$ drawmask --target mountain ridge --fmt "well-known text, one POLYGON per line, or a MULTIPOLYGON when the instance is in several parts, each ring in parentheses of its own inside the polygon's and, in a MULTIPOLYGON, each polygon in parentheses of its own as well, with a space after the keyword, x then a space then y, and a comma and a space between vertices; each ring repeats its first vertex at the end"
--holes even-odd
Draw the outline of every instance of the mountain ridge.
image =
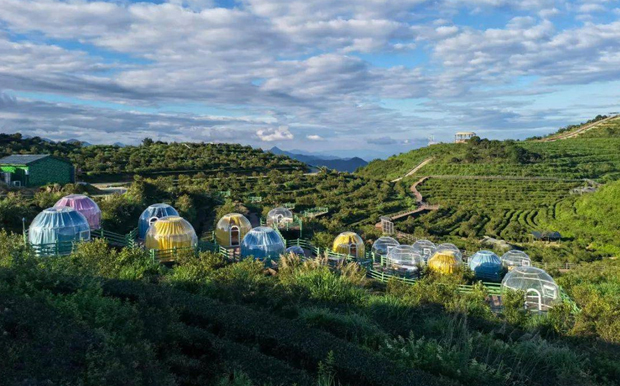
POLYGON ((366 166, 368 162, 359 157, 346 158, 332 157, 316 155, 309 155, 312 153, 304 152, 307 154, 301 154, 290 151, 286 151, 274 146, 268 151, 277 155, 284 155, 312 166, 317 167, 327 167, 327 168, 345 172, 353 172, 359 168, 366 166))

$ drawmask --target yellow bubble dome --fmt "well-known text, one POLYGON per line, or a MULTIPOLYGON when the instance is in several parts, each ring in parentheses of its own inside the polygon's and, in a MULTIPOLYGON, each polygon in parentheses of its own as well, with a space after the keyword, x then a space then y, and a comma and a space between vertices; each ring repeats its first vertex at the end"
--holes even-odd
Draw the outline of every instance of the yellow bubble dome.
POLYGON ((336 253, 344 254, 353 256, 357 258, 363 258, 365 255, 365 246, 363 241, 360 236, 353 232, 344 232, 338 235, 334 241, 332 250, 336 253))
POLYGON ((430 270, 443 274, 450 274, 454 272, 455 268, 459 265, 459 261, 458 257, 454 251, 444 250, 436 253, 429 259, 428 264, 430 270))
POLYGON ((147 249, 166 250, 176 248, 194 247, 197 243, 198 239, 194 229, 188 221, 178 216, 168 216, 160 219, 151 224, 145 236, 145 245, 147 249))
POLYGON ((232 213, 224 216, 219 220, 216 226, 215 235, 217 243, 222 246, 227 248, 240 246, 241 241, 252 228, 250 221, 244 216, 238 213, 232 213))

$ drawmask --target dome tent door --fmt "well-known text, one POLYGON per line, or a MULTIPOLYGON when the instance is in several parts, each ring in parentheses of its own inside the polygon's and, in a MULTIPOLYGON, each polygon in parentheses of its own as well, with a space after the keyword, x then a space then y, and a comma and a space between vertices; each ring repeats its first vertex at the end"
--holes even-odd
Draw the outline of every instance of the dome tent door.
POLYGON ((232 226, 230 230, 230 245, 233 246, 239 246, 240 244, 240 231, 238 226, 232 226))
POLYGON ((349 253, 352 257, 353 256, 357 257, 357 248, 356 244, 352 243, 349 246, 349 253))
POLYGON ((538 311, 542 311, 543 307, 541 293, 537 290, 531 288, 527 290, 526 295, 526 299, 525 304, 526 302, 526 308, 533 307, 535 307, 538 311))

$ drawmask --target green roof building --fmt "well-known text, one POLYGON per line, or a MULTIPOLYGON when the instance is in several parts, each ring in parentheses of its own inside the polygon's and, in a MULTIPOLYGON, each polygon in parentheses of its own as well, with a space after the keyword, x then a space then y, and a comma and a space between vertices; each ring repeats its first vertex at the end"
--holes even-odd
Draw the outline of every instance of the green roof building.
POLYGON ((14 186, 35 187, 53 183, 64 184, 75 182, 75 169, 70 161, 45 154, 33 154, 29 155, 11 155, 0 159, 1 182, 14 186))

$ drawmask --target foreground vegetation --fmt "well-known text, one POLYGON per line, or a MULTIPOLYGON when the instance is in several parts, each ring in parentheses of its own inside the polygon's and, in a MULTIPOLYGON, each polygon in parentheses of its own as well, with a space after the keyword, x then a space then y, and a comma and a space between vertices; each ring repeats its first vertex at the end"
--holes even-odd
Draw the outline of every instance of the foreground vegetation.
POLYGON ((456 286, 464 277, 429 277, 412 286, 390 283, 384 288, 366 280, 358 265, 349 265, 333 271, 318 260, 302 262, 291 256, 282 260, 277 274, 270 273, 258 262, 231 263, 208 253, 181 259, 173 269, 155 264, 140 250, 111 251, 100 241, 83 244, 73 256, 36 260, 26 255, 18 239, 2 233, 0 237, 0 329, 0 348, 6 355, 0 365, 4 384, 121 385, 292 385, 446 385, 450 384, 493 385, 614 385, 619 378, 620 368, 617 363, 619 328, 609 296, 618 287, 618 264, 604 266, 612 275, 601 276, 597 270, 575 270, 562 279, 571 291, 583 293, 586 304, 598 295, 596 303, 577 316, 560 306, 544 319, 523 312, 520 294, 507 299, 504 317, 491 314, 483 287, 477 287, 472 294, 458 294, 456 286))

